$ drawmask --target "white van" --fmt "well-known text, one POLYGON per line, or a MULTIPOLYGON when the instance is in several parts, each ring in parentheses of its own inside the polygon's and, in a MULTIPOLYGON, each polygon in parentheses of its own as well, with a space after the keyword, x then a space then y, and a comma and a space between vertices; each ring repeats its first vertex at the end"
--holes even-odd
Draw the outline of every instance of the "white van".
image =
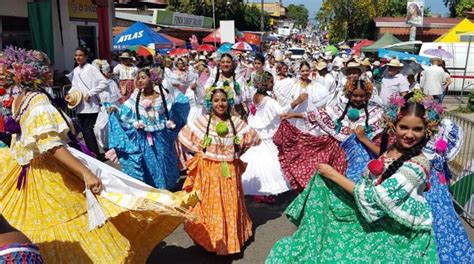
POLYGON ((305 49, 301 48, 291 48, 287 50, 293 53, 292 54, 290 58, 291 60, 295 60, 302 59, 304 54, 305 54, 305 49))
POLYGON ((449 90, 454 91, 461 91, 464 73, 467 64, 466 78, 464 82, 465 91, 474 90, 474 43, 471 43, 470 51, 469 52, 469 57, 467 53, 469 43, 465 42, 457 43, 444 43, 431 42, 427 43, 423 43, 420 50, 419 55, 427 57, 435 57, 430 55, 424 52, 430 49, 436 49, 440 48, 452 54, 452 58, 441 58, 446 62, 446 66, 451 75, 451 79, 453 80, 453 84, 450 86, 449 90))

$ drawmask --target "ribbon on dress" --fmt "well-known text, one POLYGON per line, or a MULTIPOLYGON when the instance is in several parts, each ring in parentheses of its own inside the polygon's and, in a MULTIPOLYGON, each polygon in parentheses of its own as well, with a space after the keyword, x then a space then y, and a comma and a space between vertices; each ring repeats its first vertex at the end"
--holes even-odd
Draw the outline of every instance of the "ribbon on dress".
POLYGON ((21 190, 26 184, 26 175, 29 168, 29 164, 27 165, 22 166, 22 169, 19 176, 17 184, 17 190, 21 190))
POLYGON ((149 145, 152 146, 154 145, 154 142, 151 132, 146 132, 146 137, 149 145))

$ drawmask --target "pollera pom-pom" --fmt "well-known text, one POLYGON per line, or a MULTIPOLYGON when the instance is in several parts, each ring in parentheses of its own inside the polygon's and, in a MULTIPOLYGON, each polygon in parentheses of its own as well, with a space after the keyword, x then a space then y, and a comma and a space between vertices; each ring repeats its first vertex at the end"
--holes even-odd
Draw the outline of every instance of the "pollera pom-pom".
POLYGON ((353 122, 358 120, 360 116, 360 115, 359 111, 353 108, 350 108, 348 111, 347 115, 349 119, 349 120, 353 121, 353 122))
POLYGON ((446 151, 448 146, 447 142, 443 139, 442 138, 440 139, 436 142, 435 148, 436 146, 436 152, 441 155, 446 151))

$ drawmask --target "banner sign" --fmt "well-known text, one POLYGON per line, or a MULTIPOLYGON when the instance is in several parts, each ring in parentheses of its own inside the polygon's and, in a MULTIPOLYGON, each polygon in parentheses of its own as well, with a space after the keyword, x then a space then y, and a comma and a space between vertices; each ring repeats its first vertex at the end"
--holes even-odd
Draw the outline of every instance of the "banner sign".
POLYGON ((407 4, 407 9, 406 24, 414 26, 419 26, 419 27, 423 26, 424 5, 424 0, 418 0, 416 1, 408 1, 407 4))
POLYGON ((97 20, 96 5, 92 4, 90 0, 68 0, 68 4, 69 18, 71 20, 97 20))
POLYGON ((187 27, 195 27, 208 28, 212 28, 212 18, 209 17, 199 16, 183 13, 159 10, 154 10, 155 24, 162 25, 180 26, 187 27))
POLYGON ((235 43, 235 25, 234 20, 231 20, 227 21, 221 20, 220 23, 221 42, 219 43, 235 43))

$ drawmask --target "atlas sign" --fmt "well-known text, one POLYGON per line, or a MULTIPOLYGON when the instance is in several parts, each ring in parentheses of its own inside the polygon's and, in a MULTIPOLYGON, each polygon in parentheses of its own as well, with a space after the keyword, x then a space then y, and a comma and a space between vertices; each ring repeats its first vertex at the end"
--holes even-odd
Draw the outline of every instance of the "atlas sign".
POLYGON ((115 43, 121 43, 125 41, 136 39, 143 37, 144 30, 140 30, 142 31, 135 32, 134 34, 129 34, 121 36, 117 42, 115 43))

